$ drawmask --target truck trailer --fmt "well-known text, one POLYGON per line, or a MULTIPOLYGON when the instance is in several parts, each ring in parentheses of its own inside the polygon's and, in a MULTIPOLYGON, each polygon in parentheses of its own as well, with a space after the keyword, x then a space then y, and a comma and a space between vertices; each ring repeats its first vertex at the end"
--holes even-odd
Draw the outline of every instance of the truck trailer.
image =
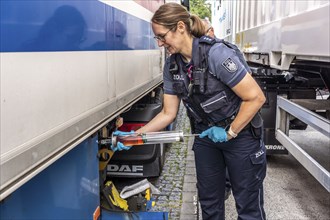
POLYGON ((330 100, 329 96, 330 80, 330 6, 329 1, 306 0, 272 1, 229 1, 221 0, 210 2, 212 10, 212 23, 217 37, 224 39, 237 45, 243 53, 251 69, 252 75, 263 90, 267 99, 261 110, 264 121, 264 138, 267 149, 267 154, 284 154, 290 153, 330 192, 330 173, 288 136, 290 131, 297 130, 304 130, 309 126, 324 135, 329 146, 330 128, 330 100))
MULTIPOLYGON (((162 80, 162 70, 165 58, 165 51, 159 48, 154 38, 149 19, 164 0, 122 1, 95 0, 87 1, 64 1, 60 0, 46 1, 21 1, 9 0, 0 2, 1 51, 1 112, 0 143, 1 161, 0 184, 0 219, 121 219, 125 217, 121 212, 110 213, 103 212, 100 202, 102 193, 106 187, 106 167, 112 154, 108 146, 102 146, 98 144, 101 139, 109 137, 121 123, 120 115, 128 110, 140 99, 151 100, 161 88, 162 80)), ((141 213, 134 214, 149 219, 167 219, 166 213, 141 213)))

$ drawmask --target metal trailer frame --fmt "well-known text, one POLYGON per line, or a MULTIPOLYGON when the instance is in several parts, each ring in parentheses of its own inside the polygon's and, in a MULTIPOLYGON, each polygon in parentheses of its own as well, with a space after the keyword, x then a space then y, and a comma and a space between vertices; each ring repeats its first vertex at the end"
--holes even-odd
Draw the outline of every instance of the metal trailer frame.
POLYGON ((277 96, 276 124, 276 137, 279 142, 305 167, 318 181, 329 193, 330 191, 330 173, 296 143, 289 137, 289 116, 291 115, 299 119, 310 126, 330 139, 330 121, 321 116, 296 103, 305 103, 306 107, 310 106, 314 106, 315 109, 319 109, 320 105, 324 110, 324 106, 328 110, 330 109, 329 100, 289 100, 283 97, 277 96))

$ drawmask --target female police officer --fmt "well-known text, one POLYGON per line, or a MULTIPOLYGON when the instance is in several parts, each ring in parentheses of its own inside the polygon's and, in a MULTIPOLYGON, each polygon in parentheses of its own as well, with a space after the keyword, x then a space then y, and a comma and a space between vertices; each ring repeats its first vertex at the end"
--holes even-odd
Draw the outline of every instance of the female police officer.
POLYGON ((136 132, 160 131, 174 120, 177 114, 180 102, 182 100, 192 124, 193 132, 202 133, 194 141, 193 149, 195 154, 198 194, 202 209, 203 219, 224 219, 225 169, 227 167, 231 178, 232 188, 238 214, 238 219, 265 219, 265 213, 263 207, 263 182, 266 171, 265 149, 262 139, 262 120, 257 113, 265 101, 264 94, 249 73, 249 68, 244 60, 242 55, 235 46, 226 42, 209 38, 204 36, 204 27, 202 22, 196 15, 190 15, 184 7, 175 3, 167 3, 159 8, 152 18, 152 28, 159 47, 164 46, 172 56, 167 59, 164 69, 164 106, 161 112, 147 124, 136 132))

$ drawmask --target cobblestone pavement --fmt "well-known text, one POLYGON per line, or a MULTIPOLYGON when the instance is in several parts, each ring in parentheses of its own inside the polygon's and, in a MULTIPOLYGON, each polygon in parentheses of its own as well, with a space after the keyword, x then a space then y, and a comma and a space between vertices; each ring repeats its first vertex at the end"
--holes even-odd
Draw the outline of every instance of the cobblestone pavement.
MULTIPOLYGON (((194 205, 194 198, 196 198, 196 182, 194 160, 193 152, 191 149, 193 138, 185 138, 184 143, 173 143, 166 151, 166 158, 164 167, 160 177, 154 182, 155 186, 163 193, 157 197, 154 211, 165 211, 169 212, 169 220, 192 220, 197 218, 196 202, 194 205)), ((189 120, 186 116, 185 109, 181 107, 177 117, 175 130, 181 130, 186 134, 190 134, 190 129, 189 120)))

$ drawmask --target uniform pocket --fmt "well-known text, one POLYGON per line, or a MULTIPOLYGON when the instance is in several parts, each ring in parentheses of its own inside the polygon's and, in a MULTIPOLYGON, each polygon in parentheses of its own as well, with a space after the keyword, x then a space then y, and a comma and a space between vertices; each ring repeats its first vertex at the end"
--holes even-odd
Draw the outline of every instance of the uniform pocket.
POLYGON ((222 92, 205 101, 200 104, 203 109, 206 113, 210 113, 214 111, 224 107, 228 105, 226 93, 223 90, 222 92))
POLYGON ((263 143, 262 144, 262 148, 261 148, 257 151, 249 155, 252 167, 246 175, 246 177, 248 180, 248 185, 247 190, 251 191, 255 191, 259 189, 261 186, 264 179, 266 175, 266 150, 263 143))

